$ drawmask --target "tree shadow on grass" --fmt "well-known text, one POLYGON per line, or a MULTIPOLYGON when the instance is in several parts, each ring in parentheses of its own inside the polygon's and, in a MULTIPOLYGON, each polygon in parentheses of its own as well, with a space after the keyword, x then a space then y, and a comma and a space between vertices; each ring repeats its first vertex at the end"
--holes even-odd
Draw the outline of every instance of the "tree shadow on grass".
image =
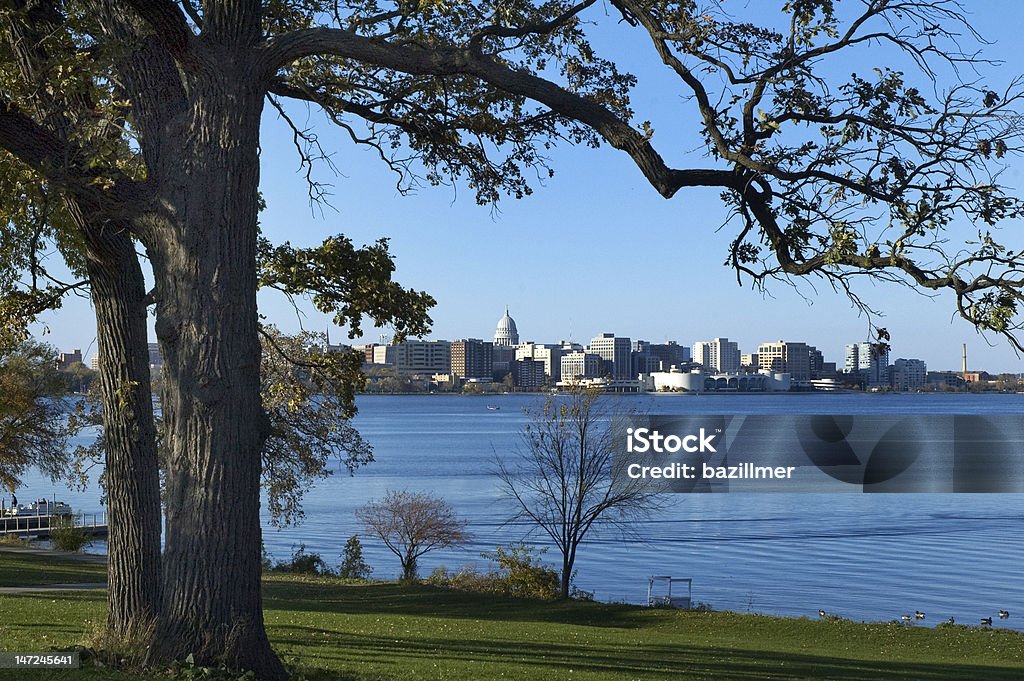
MULTIPOLYGON (((586 643, 576 645, 519 641, 505 643, 487 640, 420 637, 399 639, 330 631, 287 624, 282 629, 289 630, 300 640, 317 640, 315 655, 320 663, 327 662, 337 670, 357 664, 395 668, 399 678, 401 668, 417 668, 428 663, 460 669, 475 679, 493 678, 502 675, 513 678, 531 678, 534 674, 551 678, 591 673, 627 678, 661 679, 710 678, 728 681, 749 681, 766 678, 779 680, 830 679, 841 681, 875 681, 880 678, 911 681, 974 681, 978 679, 1016 681, 1022 678, 1022 669, 972 665, 940 664, 853 660, 807 654, 752 651, 733 648, 651 645, 630 645, 614 646, 586 643)), ((317 671, 325 674, 338 673, 324 668, 317 671)))
POLYGON ((417 584, 378 583, 362 585, 333 584, 326 582, 313 584, 273 583, 264 584, 264 606, 268 609, 355 614, 398 614, 415 616, 508 621, 565 623, 599 627, 634 627, 641 621, 643 611, 634 605, 610 604, 573 601, 543 601, 457 591, 417 584))

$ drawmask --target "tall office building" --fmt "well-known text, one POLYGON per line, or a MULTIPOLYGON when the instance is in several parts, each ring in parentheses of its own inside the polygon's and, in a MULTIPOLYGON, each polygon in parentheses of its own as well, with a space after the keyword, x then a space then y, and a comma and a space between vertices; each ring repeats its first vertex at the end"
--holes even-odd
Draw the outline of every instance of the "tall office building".
POLYGON ((491 380, 493 372, 493 344, 479 339, 463 339, 451 343, 451 373, 463 379, 491 380))
POLYGON ((162 368, 163 364, 162 355, 159 348, 159 343, 149 343, 148 346, 149 358, 149 362, 151 370, 158 370, 162 368))
POLYGON ((894 361, 892 372, 892 383, 895 390, 906 391, 920 390, 928 384, 928 373, 926 364, 923 360, 899 358, 894 361))
POLYGON ((73 364, 79 363, 83 363, 83 356, 80 349, 76 349, 72 352, 63 352, 59 354, 57 359, 54 364, 56 369, 59 371, 65 371, 70 368, 73 364))
POLYGON ((793 381, 805 381, 811 379, 811 349, 806 343, 781 341, 770 343, 764 343, 759 345, 757 353, 758 365, 762 371, 767 371, 771 373, 789 373, 793 381))
POLYGON ((740 354, 737 343, 730 341, 726 338, 716 338, 711 341, 699 341, 694 343, 692 347, 692 362, 702 365, 706 370, 722 373, 737 373, 740 368, 740 354))
POLYGON ((641 374, 650 374, 661 370, 661 359, 651 351, 652 344, 643 340, 635 340, 632 345, 632 366, 631 373, 633 378, 641 374))
POLYGON ((635 378, 632 371, 632 345, 629 337, 618 337, 611 333, 602 333, 601 335, 592 339, 586 352, 600 356, 602 363, 602 374, 617 379, 628 379, 635 378))
POLYGON ((659 359, 661 371, 669 371, 672 366, 679 366, 687 364, 691 362, 690 348, 686 346, 680 345, 674 341, 668 341, 667 343, 661 344, 650 344, 647 349, 648 352, 659 359))
POLYGON ((451 364, 450 345, 449 341, 424 341, 414 339, 391 345, 378 345, 366 346, 363 351, 365 357, 369 357, 372 363, 391 366, 401 373, 410 374, 420 374, 449 373, 451 364))
POLYGON ((880 351, 873 343, 859 343, 846 345, 845 352, 845 372, 859 375, 868 387, 876 387, 889 384, 889 355, 888 350, 880 351))
POLYGON ((450 342, 441 340, 437 341, 407 340, 395 346, 395 365, 399 371, 405 373, 432 374, 436 373, 443 374, 449 373, 451 360, 450 351, 450 342))
POLYGON ((545 375, 553 382, 561 381, 561 359, 563 352, 561 345, 544 345, 532 343, 521 344, 516 349, 515 360, 531 359, 543 362, 545 375))
POLYGON ((538 390, 544 385, 546 378, 543 361, 527 358, 514 360, 511 364, 511 371, 514 387, 526 390, 538 390))
POLYGON ((561 374, 563 383, 582 379, 599 378, 603 372, 603 361, 599 355, 581 351, 564 353, 561 358, 561 374))

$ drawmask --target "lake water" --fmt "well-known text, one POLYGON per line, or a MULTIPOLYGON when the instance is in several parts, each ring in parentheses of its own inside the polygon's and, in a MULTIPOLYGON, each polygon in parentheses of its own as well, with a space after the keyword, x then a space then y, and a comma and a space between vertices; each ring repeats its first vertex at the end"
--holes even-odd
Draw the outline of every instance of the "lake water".
MULTIPOLYGON (((736 494, 674 495, 672 507, 638 527, 633 537, 598 531, 582 548, 577 563, 577 585, 602 600, 645 601, 648 574, 693 578, 693 599, 719 609, 814 617, 819 609, 857 620, 890 620, 918 609, 927 613, 926 625, 954 618, 970 625, 1005 608, 1012 616, 995 624, 1024 630, 1024 495, 1000 494, 736 494)), ((376 461, 350 477, 343 471, 319 484, 305 496, 306 521, 300 526, 279 530, 265 525, 264 542, 272 556, 285 559, 300 542, 335 565, 346 539, 358 531, 353 509, 392 488, 429 491, 445 498, 468 520, 475 540, 465 548, 428 553, 421 561, 422 575, 439 565, 488 567, 479 553, 520 538, 544 545, 526 526, 506 523, 514 509, 501 493, 494 471, 496 457, 514 452, 526 421, 522 408, 541 404, 538 395, 473 396, 360 396, 356 426, 374 446, 376 461)), ((653 395, 615 397, 625 406, 656 414, 781 414, 785 413, 1024 414, 1024 395, 983 395, 770 394, 709 396, 653 395)), ((36 477, 26 481, 20 497, 57 494, 85 512, 99 510, 97 491, 72 492, 36 477)), ((396 577, 399 571, 398 560, 372 538, 363 538, 365 556, 377 577, 396 577)))

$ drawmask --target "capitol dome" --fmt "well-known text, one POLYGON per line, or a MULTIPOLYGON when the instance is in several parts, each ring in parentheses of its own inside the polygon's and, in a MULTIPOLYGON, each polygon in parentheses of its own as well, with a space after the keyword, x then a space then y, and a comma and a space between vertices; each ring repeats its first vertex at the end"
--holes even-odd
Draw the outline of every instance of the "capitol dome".
POLYGON ((498 322, 494 337, 494 345, 499 346, 513 346, 519 344, 519 336, 515 322, 510 316, 508 312, 508 308, 506 308, 504 316, 498 322))

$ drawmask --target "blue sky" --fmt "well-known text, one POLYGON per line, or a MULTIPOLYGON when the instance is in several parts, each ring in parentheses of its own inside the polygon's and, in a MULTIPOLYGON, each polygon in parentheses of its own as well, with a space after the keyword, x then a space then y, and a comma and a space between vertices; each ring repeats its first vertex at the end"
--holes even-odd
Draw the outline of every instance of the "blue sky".
MULTIPOLYGON (((732 231, 715 232, 726 216, 716 191, 689 190, 665 201, 650 187, 626 155, 607 147, 596 150, 561 146, 550 154, 556 173, 525 200, 505 200, 496 208, 476 206, 472 192, 463 187, 425 187, 409 197, 397 194, 394 177, 370 150, 352 147, 342 131, 316 124, 342 174, 319 173, 333 185, 332 209, 311 209, 288 131, 272 109, 265 114, 262 142, 262 188, 269 206, 260 221, 271 240, 310 246, 331 234, 344 233, 360 244, 389 236, 402 284, 429 291, 439 301, 433 312, 433 338, 490 337, 507 304, 523 339, 550 343, 564 338, 584 342, 604 330, 656 342, 673 339, 685 344, 722 335, 739 342, 742 352, 753 351, 758 343, 779 339, 809 342, 823 351, 827 360, 841 362, 843 344, 865 340, 869 324, 844 298, 819 282, 775 283, 766 295, 737 284, 733 271, 722 266, 732 231)), ((1003 340, 979 336, 972 327, 952 316, 952 298, 941 294, 933 300, 903 288, 865 280, 856 288, 865 301, 886 315, 877 322, 892 332, 893 357, 921 357, 932 369, 959 368, 961 343, 968 343, 971 366, 996 371, 1024 371, 1024 365, 1003 340)), ((655 63, 648 44, 630 39, 629 27, 617 26, 599 33, 598 47, 641 78, 633 99, 638 120, 653 120, 656 142, 672 165, 711 163, 692 151, 698 147, 692 107, 680 99, 677 82, 655 63)), ((977 28, 996 43, 986 53, 1007 63, 999 71, 1002 81, 1024 70, 1013 32, 1024 24, 1024 12, 1013 2, 970 3, 977 28)), ((95 347, 92 312, 87 302, 74 300, 46 320, 47 340, 62 349, 95 347)), ((261 312, 285 330, 328 328, 328 318, 308 308, 300 317, 281 296, 260 293, 261 312)), ((1018 163, 1002 179, 1018 189, 1024 187, 1018 163)), ((730 3, 735 11, 764 11, 764 4, 730 3)), ((332 341, 340 340, 345 332, 332 326, 332 341)), ((363 342, 375 341, 380 331, 369 330, 363 342)))

